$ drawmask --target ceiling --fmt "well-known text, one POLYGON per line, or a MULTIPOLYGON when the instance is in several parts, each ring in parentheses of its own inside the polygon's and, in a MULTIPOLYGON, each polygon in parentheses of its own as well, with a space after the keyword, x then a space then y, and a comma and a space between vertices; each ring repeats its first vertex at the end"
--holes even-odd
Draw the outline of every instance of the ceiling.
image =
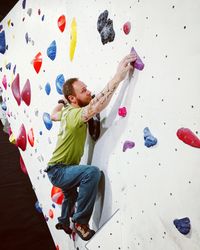
POLYGON ((0 0, 0 20, 1 22, 4 18, 9 12, 18 1, 19 0, 0 0))

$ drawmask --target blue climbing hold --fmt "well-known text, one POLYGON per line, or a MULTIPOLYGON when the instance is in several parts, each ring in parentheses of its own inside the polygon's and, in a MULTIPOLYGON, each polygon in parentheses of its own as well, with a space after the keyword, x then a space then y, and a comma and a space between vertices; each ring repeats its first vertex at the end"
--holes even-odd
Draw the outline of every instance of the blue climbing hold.
POLYGON ((13 73, 15 76, 16 70, 16 64, 13 69, 13 73))
POLYGON ((184 234, 185 235, 189 233, 191 228, 190 221, 191 220, 187 217, 180 219, 175 219, 173 222, 176 227, 180 233, 184 234))
POLYGON ((144 135, 145 145, 147 147, 151 147, 157 144, 157 140, 151 133, 148 127, 146 127, 145 129, 144 127, 143 133, 144 131, 144 135))
POLYGON ((44 20, 45 15, 43 15, 41 19, 43 22, 44 20))
POLYGON ((2 31, 0 34, 0 53, 3 54, 5 53, 6 49, 5 33, 5 31, 2 31))
POLYGON ((53 124, 50 117, 50 114, 46 113, 45 113, 43 115, 43 120, 46 128, 49 130, 51 129, 53 124))
POLYGON ((28 32, 26 32, 25 37, 25 38, 27 45, 29 40, 28 33, 28 32))
POLYGON ((62 88, 65 81, 63 74, 59 74, 56 79, 56 89, 58 93, 62 95, 63 93, 62 88))
POLYGON ((45 88, 46 94, 49 95, 51 91, 51 87, 49 83, 46 83, 45 88))
POLYGON ((47 50, 47 56, 52 60, 54 60, 56 56, 56 44, 55 39, 50 45, 47 50))
POLYGON ((6 103, 4 102, 2 102, 1 106, 2 110, 6 111, 7 109, 6 103))
POLYGON ((9 63, 6 65, 6 69, 10 70, 11 68, 11 63, 9 63))
POLYGON ((36 210, 40 213, 42 213, 42 209, 38 201, 35 203, 35 206, 36 210))
POLYGON ((42 131, 40 131, 39 134, 42 135, 42 131))

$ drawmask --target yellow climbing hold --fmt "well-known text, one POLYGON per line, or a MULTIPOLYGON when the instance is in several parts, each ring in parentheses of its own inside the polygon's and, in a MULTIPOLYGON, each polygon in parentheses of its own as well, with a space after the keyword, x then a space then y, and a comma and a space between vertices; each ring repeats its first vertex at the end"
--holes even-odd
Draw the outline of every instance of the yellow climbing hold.
POLYGON ((16 144, 16 140, 13 133, 9 136, 9 139, 10 143, 15 144, 16 144))
POLYGON ((11 21, 11 19, 9 19, 7 23, 8 25, 8 27, 10 27, 11 21))
POLYGON ((72 61, 74 56, 76 46, 77 40, 77 24, 75 18, 73 18, 71 25, 70 41, 70 61, 72 61))

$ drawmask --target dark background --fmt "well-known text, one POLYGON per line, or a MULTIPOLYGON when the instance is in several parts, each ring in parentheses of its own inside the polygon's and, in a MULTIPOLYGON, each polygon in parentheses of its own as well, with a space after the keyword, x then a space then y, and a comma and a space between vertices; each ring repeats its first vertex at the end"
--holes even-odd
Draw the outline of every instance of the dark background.
MULTIPOLYGON (((18 148, 9 142, 7 133, 3 132, 3 127, 0 120, 0 250, 54 250, 56 249, 43 215, 38 212, 35 208, 35 204, 37 200, 30 181, 29 177, 21 171, 19 160, 20 154, 18 148)), ((10 0, 0 0, 0 21, 4 19, 4 18, 18 1, 10 0)))

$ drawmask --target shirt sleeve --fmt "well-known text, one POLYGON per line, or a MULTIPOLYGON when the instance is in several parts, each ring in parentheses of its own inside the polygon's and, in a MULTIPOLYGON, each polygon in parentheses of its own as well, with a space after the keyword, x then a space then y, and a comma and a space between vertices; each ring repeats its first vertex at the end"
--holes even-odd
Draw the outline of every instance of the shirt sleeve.
POLYGON ((84 123, 84 121, 82 119, 82 114, 83 108, 74 108, 70 110, 69 111, 67 115, 67 126, 70 128, 76 128, 81 127, 84 123))

